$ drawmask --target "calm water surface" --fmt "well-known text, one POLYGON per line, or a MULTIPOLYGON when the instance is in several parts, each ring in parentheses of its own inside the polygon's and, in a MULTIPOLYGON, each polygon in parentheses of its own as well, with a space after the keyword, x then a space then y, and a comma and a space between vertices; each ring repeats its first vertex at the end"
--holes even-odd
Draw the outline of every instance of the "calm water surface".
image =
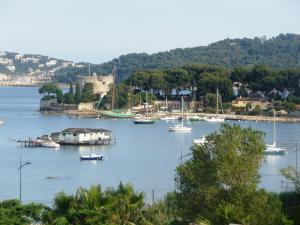
MULTIPOLYGON (((174 188, 175 169, 179 162, 181 151, 185 154, 189 153, 193 139, 217 130, 220 125, 203 122, 192 123, 193 129, 192 133, 168 133, 168 127, 172 124, 162 121, 152 125, 134 125, 131 120, 89 119, 72 119, 66 116, 54 115, 45 115, 38 112, 40 98, 37 88, 26 88, 0 87, 0 119, 5 121, 0 127, 0 200, 11 198, 18 198, 19 192, 19 173, 18 168, 20 154, 24 161, 29 161, 33 164, 24 167, 22 179, 23 202, 38 201, 51 205, 54 194, 63 191, 73 194, 79 186, 88 187, 94 184, 100 184, 105 187, 118 185, 120 181, 125 183, 130 182, 139 191, 144 191, 150 202, 152 189, 155 189, 155 198, 159 198, 174 188), (43 148, 25 148, 12 141, 11 138, 21 138, 34 137, 61 130, 70 127, 79 127, 102 128, 112 130, 117 140, 116 145, 91 147, 67 147, 63 146, 58 150, 43 148), (79 155, 91 153, 105 154, 105 161, 92 162, 79 160, 79 155), (57 177, 54 179, 47 179, 47 177, 57 177)), ((277 141, 280 145, 288 147, 288 156, 268 156, 260 172, 262 176, 261 186, 272 191, 283 191, 286 187, 280 182, 284 179, 279 175, 279 169, 290 164, 295 166, 295 144, 300 141, 300 124, 278 123, 277 128, 278 137, 277 141)), ((254 128, 266 132, 266 141, 272 143, 272 123, 262 122, 239 122, 240 126, 254 128)))

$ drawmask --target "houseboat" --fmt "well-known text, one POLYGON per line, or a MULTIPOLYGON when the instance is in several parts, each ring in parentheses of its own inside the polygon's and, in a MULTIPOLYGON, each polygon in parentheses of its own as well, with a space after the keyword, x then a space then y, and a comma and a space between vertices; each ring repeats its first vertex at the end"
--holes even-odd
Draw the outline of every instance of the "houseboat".
POLYGON ((98 145, 111 144, 114 139, 112 139, 112 132, 109 130, 103 129, 81 128, 69 128, 56 133, 52 133, 51 136, 54 141, 62 145, 98 145))

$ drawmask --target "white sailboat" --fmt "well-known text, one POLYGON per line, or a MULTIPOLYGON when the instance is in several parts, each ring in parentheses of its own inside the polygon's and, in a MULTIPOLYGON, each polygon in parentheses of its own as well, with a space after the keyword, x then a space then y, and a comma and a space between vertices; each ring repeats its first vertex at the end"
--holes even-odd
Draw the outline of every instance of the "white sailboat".
POLYGON ((146 90, 146 116, 143 116, 135 117, 134 121, 133 119, 134 124, 153 124, 155 123, 155 119, 149 116, 148 115, 148 95, 146 90))
MULTIPOLYGON (((217 87, 217 97, 216 101, 217 99, 216 108, 216 115, 214 116, 208 117, 204 119, 205 121, 210 122, 221 123, 225 121, 223 117, 222 119, 219 115, 219 107, 218 109, 219 102, 218 104, 219 96, 219 92, 217 87)), ((222 103, 221 104, 222 106, 222 103)))
POLYGON ((181 115, 182 121, 181 119, 181 124, 175 124, 169 127, 169 131, 180 132, 188 132, 192 131, 192 127, 190 127, 184 126, 184 121, 183 117, 184 119, 183 110, 183 97, 181 98, 182 104, 181 103, 182 107, 182 111, 181 109, 182 113, 181 111, 182 117, 181 115))
POLYGON ((287 154, 287 152, 286 148, 278 147, 276 141, 276 123, 275 119, 276 117, 276 113, 275 108, 273 114, 274 114, 273 125, 273 144, 266 144, 266 148, 264 152, 266 154, 278 154, 283 155, 287 154))

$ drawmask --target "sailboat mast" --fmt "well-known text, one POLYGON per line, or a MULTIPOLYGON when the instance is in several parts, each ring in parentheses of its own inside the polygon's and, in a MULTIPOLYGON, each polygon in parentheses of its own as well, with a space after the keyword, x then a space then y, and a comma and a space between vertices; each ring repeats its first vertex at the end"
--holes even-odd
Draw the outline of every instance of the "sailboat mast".
POLYGON ((216 110, 216 114, 218 117, 218 100, 219 92, 217 87, 217 97, 216 110))
POLYGON ((275 123, 276 113, 274 108, 273 111, 273 143, 276 147, 276 121, 275 123))
POLYGON ((183 118, 184 120, 183 116, 184 118, 183 111, 183 97, 181 97, 182 103, 181 102, 182 108, 182 114, 181 112, 182 116, 181 114, 182 122, 182 127, 183 125, 183 118))
POLYGON ((130 85, 129 96, 129 109, 131 112, 132 108, 132 88, 131 83, 130 81, 130 85))
POLYGON ((166 110, 166 114, 168 111, 168 105, 167 98, 166 96, 166 100, 165 104, 166 104, 165 106, 166 110))
POLYGON ((114 109, 115 99, 115 67, 114 65, 112 72, 113 79, 112 90, 112 104, 111 109, 113 110, 114 109))
POLYGON ((146 116, 148 116, 148 95, 146 90, 146 116))

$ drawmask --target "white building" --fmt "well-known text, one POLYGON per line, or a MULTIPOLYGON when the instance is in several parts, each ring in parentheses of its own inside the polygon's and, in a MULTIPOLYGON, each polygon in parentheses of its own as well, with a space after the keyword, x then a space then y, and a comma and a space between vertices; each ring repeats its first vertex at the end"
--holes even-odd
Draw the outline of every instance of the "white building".
POLYGON ((48 66, 53 66, 57 64, 57 60, 52 59, 50 60, 45 64, 48 66))
MULTIPOLYGON (((81 128, 68 128, 59 133, 58 133, 58 142, 62 144, 71 144, 78 145, 83 144, 81 145, 88 144, 99 144, 103 142, 103 141, 107 141, 111 139, 111 131, 105 129, 101 129, 81 128)), ((54 141, 57 137, 53 137, 54 141)), ((51 135, 55 136, 55 133, 51 135)))
POLYGON ((15 55, 15 60, 21 60, 23 56, 24 55, 18 54, 15 55))
POLYGON ((62 62, 62 67, 65 68, 69 67, 74 66, 74 63, 70 61, 66 61, 62 62))
POLYGON ((5 67, 12 72, 16 71, 15 70, 15 66, 11 65, 9 65, 5 67))
POLYGON ((0 58, 0 64, 5 65, 12 64, 12 60, 10 59, 4 58, 0 58))

